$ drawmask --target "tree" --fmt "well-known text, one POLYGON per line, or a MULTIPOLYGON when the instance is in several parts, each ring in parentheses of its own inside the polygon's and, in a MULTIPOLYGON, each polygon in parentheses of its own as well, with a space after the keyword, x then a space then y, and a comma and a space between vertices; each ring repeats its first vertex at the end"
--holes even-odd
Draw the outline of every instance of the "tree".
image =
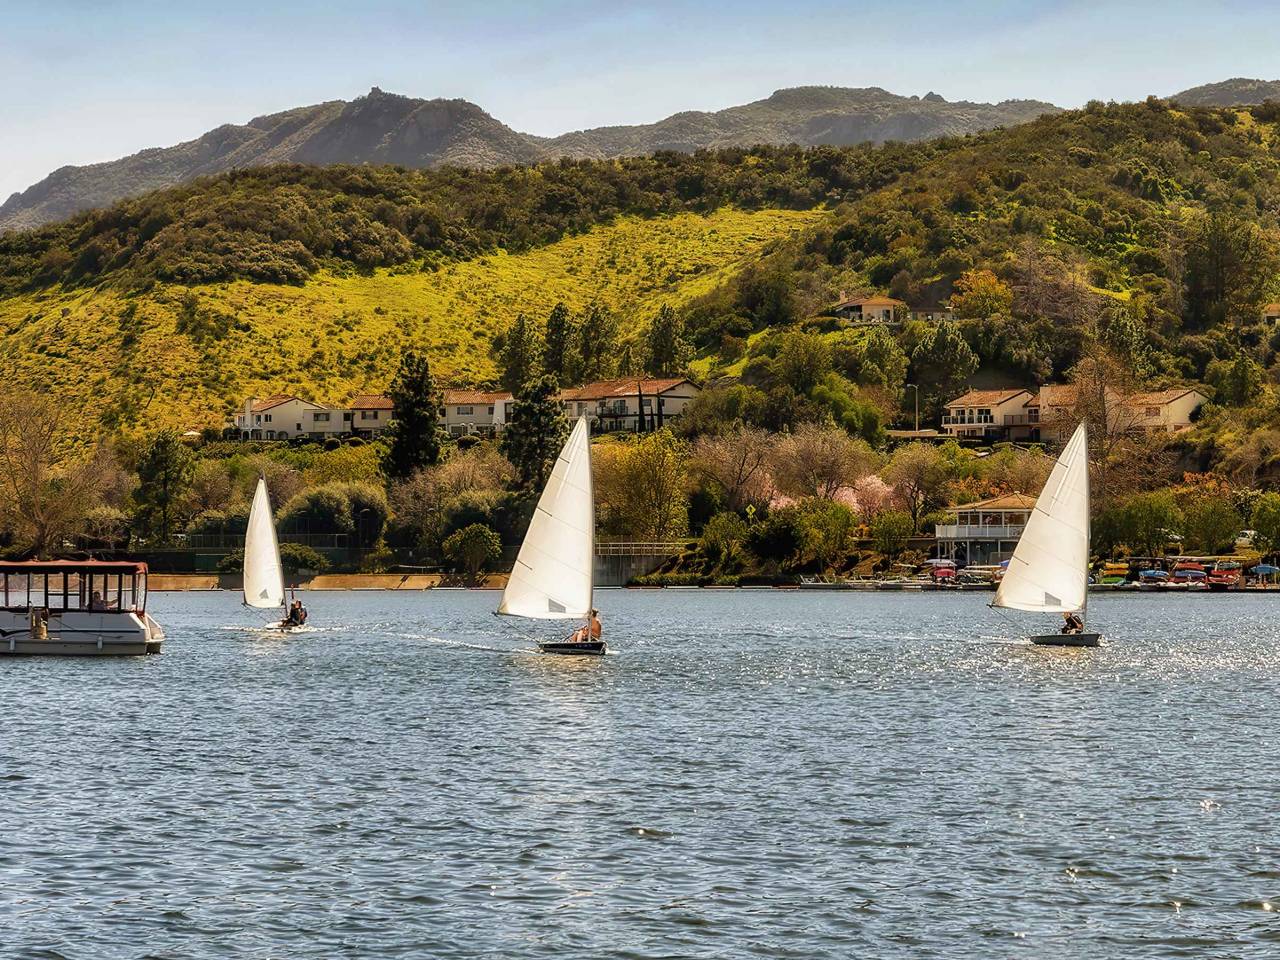
POLYGON ((1184 534, 1191 549, 1210 554, 1218 553, 1234 544, 1241 527, 1241 518, 1231 504, 1222 496, 1207 493, 1196 497, 1184 512, 1184 534))
POLYGON ((691 345, 686 335, 684 322, 671 306, 664 304, 651 322, 647 341, 646 372, 655 377, 667 377, 682 376, 693 354, 691 345))
POLYGON ((909 364, 907 356, 895 338, 884 328, 874 327, 865 332, 856 330, 845 331, 833 349, 833 360, 838 369, 858 386, 883 388, 895 401, 901 396, 909 364))
POLYGON ((577 327, 577 356, 570 372, 573 381, 584 381, 604 379, 611 375, 615 365, 616 355, 617 321, 613 313, 601 304, 593 302, 584 313, 577 327))
POLYGON ((636 540, 659 542, 684 537, 688 528, 688 501, 687 446, 666 430, 659 430, 632 441, 599 445, 594 462, 595 489, 602 525, 610 533, 636 540))
POLYGON ((1201 220, 1189 243, 1185 259, 1186 277, 1185 318, 1191 326, 1204 327, 1230 322, 1238 328, 1256 317, 1258 309, 1265 300, 1268 286, 1279 271, 1274 244, 1257 226, 1232 214, 1215 211, 1201 220))
POLYGON ((1239 351, 1233 361, 1217 360, 1210 363, 1206 370, 1206 381, 1215 388, 1215 401, 1223 405, 1242 406, 1257 398, 1262 393, 1263 372, 1258 363, 1244 351, 1239 351))
POLYGON ((949 305, 958 319, 986 319, 995 315, 1009 313, 1013 303, 1013 290, 989 270, 970 270, 961 275, 955 284, 955 289, 949 305))
POLYGON ((892 561, 898 557, 906 547, 916 527, 915 521, 909 513, 898 510, 886 510, 876 515, 872 520, 869 527, 869 533, 877 551, 892 561))
POLYGON ((395 415, 387 430, 388 444, 383 462, 383 470, 390 479, 402 479, 411 476, 415 471, 439 463, 441 448, 439 421, 443 411, 440 395, 436 388, 427 357, 415 351, 409 351, 403 356, 397 373, 388 390, 388 394, 394 405, 395 415))
POLYGON ((195 470, 194 456, 175 429, 168 429, 156 434, 146 446, 138 463, 139 486, 133 495, 139 508, 138 518, 144 531, 159 537, 161 544, 170 542, 176 516, 188 493, 195 470))
POLYGON ((503 388, 513 393, 519 390, 538 371, 539 353, 536 331, 524 314, 520 312, 505 334, 499 350, 498 363, 503 388))
POLYGON ((736 561, 748 534, 747 524, 738 514, 726 511, 716 514, 708 521, 703 530, 700 541, 700 549, 704 556, 722 565, 729 565, 736 561))
POLYGON ((911 520, 913 532, 920 529, 922 518, 945 504, 945 493, 951 478, 948 464, 936 446, 922 442, 913 442, 898 449, 883 472, 884 479, 894 488, 896 497, 906 510, 911 520))
POLYGON ((1133 496, 1124 507, 1124 532, 1126 540, 1134 550, 1145 556, 1159 556, 1163 554, 1170 539, 1181 532, 1183 516, 1169 491, 1158 491, 1133 496))
POLYGON ((1266 492, 1259 497, 1254 506, 1250 520, 1250 526, 1255 531, 1254 542, 1265 557, 1280 549, 1280 493, 1266 492))
POLYGON ((558 385, 567 385, 573 362, 573 351, 576 335, 576 329, 567 306, 562 302, 558 302, 551 311, 546 322, 542 355, 542 368, 545 373, 553 378, 558 385))
POLYGON ((804 424, 794 433, 783 437, 775 445, 772 470, 780 491, 797 498, 814 497, 831 500, 843 489, 850 487, 876 468, 876 455, 865 441, 853 439, 845 430, 832 426, 804 424))
POLYGON ((857 524, 853 511, 844 505, 827 500, 811 499, 801 503, 798 508, 803 532, 802 550, 806 559, 826 569, 844 561, 848 556, 857 524))
POLYGON ((484 500, 496 507, 502 497, 505 487, 515 480, 515 471, 493 444, 484 443, 465 451, 456 450, 448 459, 436 466, 418 471, 411 477, 392 485, 390 495, 396 527, 407 536, 411 544, 422 548, 432 555, 439 555, 450 527, 461 514, 462 500, 467 499, 473 505, 484 500))
POLYGON ((925 333, 911 354, 913 382, 922 386, 922 406, 928 406, 935 414, 944 401, 958 394, 969 377, 978 369, 979 360, 954 323, 944 320, 932 327, 925 333))
POLYGON ((758 428, 741 426, 720 436, 702 436, 692 446, 692 458, 694 469, 719 489, 727 506, 734 511, 744 509, 749 505, 759 506, 767 503, 771 495, 773 484, 770 472, 773 438, 767 431, 758 428))
POLYGON ((831 351, 820 335, 791 330, 782 337, 775 362, 775 370, 779 381, 789 387, 798 395, 805 395, 818 385, 831 370, 831 351))
POLYGON ((549 373, 528 382, 515 396, 509 423, 502 435, 500 449, 513 466, 522 485, 540 490, 545 484, 555 460, 567 437, 568 427, 563 408, 558 398, 559 387, 553 376, 549 373))
POLYGON ((106 453, 101 447, 84 455, 73 442, 64 419, 71 408, 46 395, 17 390, 0 394, 0 528, 9 533, 18 547, 42 559, 59 549, 64 541, 84 530, 90 512, 99 504, 103 472, 100 464, 106 453))
POLYGON ((500 560, 502 555, 502 543, 497 533, 484 524, 475 523, 455 532, 444 541, 443 547, 446 558, 457 568, 461 569, 473 580, 480 571, 500 560))

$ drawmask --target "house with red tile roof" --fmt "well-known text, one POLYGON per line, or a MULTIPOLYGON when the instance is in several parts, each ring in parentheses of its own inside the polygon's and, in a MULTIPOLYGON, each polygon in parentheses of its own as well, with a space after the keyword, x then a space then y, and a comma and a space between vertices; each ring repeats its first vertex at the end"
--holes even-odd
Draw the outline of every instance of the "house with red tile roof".
POLYGON ((909 309, 908 304, 903 301, 890 297, 872 294, 849 297, 842 291, 839 300, 828 307, 828 312, 853 324, 892 324, 901 322, 906 319, 909 309))
POLYGON ((264 399, 252 398, 246 400, 235 420, 235 426, 241 436, 250 439, 290 439, 300 437, 324 438, 349 432, 341 408, 330 408, 293 395, 277 394, 264 399))
POLYGON ((455 437, 468 435, 495 436, 505 428, 513 398, 511 392, 454 389, 444 391, 441 424, 450 435, 455 437))
POLYGON ((1002 439, 1008 435, 1011 426, 1025 424, 1028 413, 1025 405, 1035 396, 1024 387, 988 390, 971 390, 946 404, 941 426, 943 432, 957 438, 980 439, 1002 439))
POLYGON ((600 432, 653 430, 682 415, 687 407, 701 392, 697 385, 685 378, 621 378, 590 383, 562 390, 560 399, 570 419, 587 415, 594 430, 600 432))

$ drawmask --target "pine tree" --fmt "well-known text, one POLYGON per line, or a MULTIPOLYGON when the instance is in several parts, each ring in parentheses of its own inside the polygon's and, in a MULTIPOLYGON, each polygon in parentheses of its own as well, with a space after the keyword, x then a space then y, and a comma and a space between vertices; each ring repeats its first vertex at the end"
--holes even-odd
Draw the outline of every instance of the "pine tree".
POLYGON ((545 484, 568 432, 568 425, 558 396, 559 386, 551 375, 544 375, 526 383, 514 398, 510 419, 501 439, 501 450, 513 465, 522 484, 539 490, 545 484))
POLYGON ((139 486, 134 496, 139 506, 139 517, 145 529, 155 534, 163 544, 170 541, 172 526, 178 506, 190 487, 195 467, 194 456, 181 439, 176 430, 168 429, 154 436, 144 451, 138 464, 139 486))
POLYGON ((533 326, 522 312, 506 331, 499 353, 498 362, 501 373, 501 381, 504 388, 513 393, 517 392, 527 381, 537 374, 538 366, 538 348, 536 334, 533 326))
POLYGON ((544 372, 554 378, 561 385, 566 384, 573 365, 573 349, 576 332, 572 317, 564 303, 560 302, 554 306, 547 320, 544 338, 542 365, 544 372))
POLYGON ((389 444, 383 459, 383 471, 389 478, 406 479, 420 469, 437 464, 440 460, 441 446, 439 419, 442 413, 441 399, 434 382, 427 358, 414 350, 403 354, 398 372, 388 391, 395 408, 394 418, 387 431, 389 444))
POLYGON ((692 357, 692 350, 686 335, 684 322, 668 304, 662 307, 651 323, 648 341, 648 356, 645 364, 647 372, 654 376, 664 377, 681 375, 692 357))
POLYGON ((577 375, 571 379, 584 381, 605 379, 612 375, 616 350, 617 322, 611 311, 597 303, 591 303, 577 327, 577 369, 571 372, 577 375))

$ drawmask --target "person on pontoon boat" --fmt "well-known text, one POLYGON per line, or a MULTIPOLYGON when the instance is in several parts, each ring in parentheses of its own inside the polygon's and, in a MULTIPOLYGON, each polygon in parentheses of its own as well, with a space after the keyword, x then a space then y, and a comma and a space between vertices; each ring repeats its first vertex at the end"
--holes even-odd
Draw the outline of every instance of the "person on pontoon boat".
POLYGON ((571 641, 577 643, 582 643, 590 641, 600 641, 602 637, 602 628, 597 609, 591 609, 587 624, 577 630, 572 636, 571 641))
POLYGON ((1082 620, 1075 612, 1066 612, 1063 614, 1064 622, 1062 634, 1078 634, 1083 632, 1084 625, 1082 620))

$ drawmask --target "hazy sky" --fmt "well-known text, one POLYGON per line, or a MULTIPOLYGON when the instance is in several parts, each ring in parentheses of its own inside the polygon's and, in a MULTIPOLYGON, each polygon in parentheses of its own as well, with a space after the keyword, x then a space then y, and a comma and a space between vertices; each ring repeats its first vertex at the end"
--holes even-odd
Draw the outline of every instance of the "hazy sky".
POLYGON ((479 0, 436 2, 405 0, 0 0, 0 200, 62 165, 90 163, 189 139, 215 126, 294 106, 361 95, 373 86, 416 97, 464 97, 519 130, 546 135, 600 124, 650 122, 681 109, 716 109, 766 96, 776 88, 806 84, 873 85, 908 95, 936 91, 949 99, 1037 98, 1073 107, 1091 99, 1134 99, 1237 76, 1280 78, 1279 18, 1274 0, 1098 3, 996 0, 906 3, 816 0, 618 3, 595 0, 479 0))

